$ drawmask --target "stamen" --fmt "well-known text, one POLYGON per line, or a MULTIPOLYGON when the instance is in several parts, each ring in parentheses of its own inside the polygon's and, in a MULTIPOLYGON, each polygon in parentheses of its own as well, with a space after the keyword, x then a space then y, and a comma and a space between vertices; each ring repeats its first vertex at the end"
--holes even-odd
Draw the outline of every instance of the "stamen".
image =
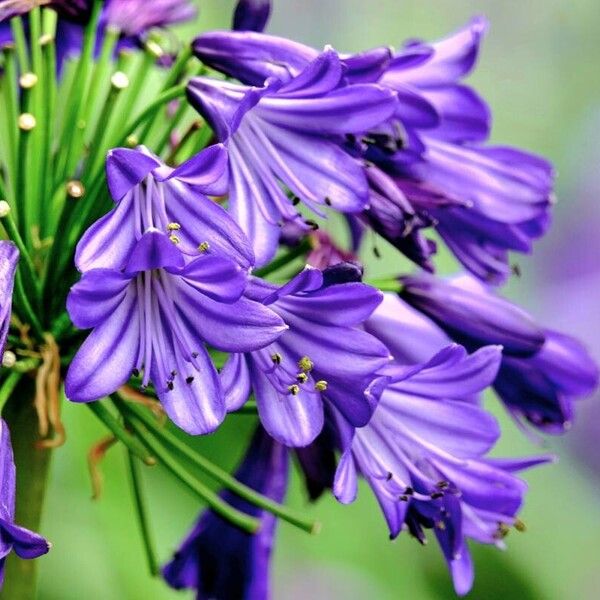
POLYGON ((173 234, 169 236, 169 240, 176 245, 180 243, 180 241, 181 241, 179 237, 173 234))
POLYGON ((170 231, 178 231, 181 229, 181 225, 179 223, 175 222, 172 222, 167 225, 167 230, 170 231))
POLYGON ((207 252, 210 248, 209 242, 207 241, 203 241, 205 242, 200 243, 198 247, 198 251, 203 252, 201 253, 207 252))
POLYGON ((527 528, 524 522, 517 518, 516 520, 515 518, 514 526, 517 531, 521 533, 527 532, 527 528))
POLYGON ((281 364, 282 360, 282 358, 281 354, 277 353, 275 353, 271 355, 271 359, 273 363, 277 365, 281 364))
POLYGON ((307 374, 302 372, 303 373, 299 373, 296 375, 296 379, 302 384, 307 382, 308 380, 308 376, 307 374))
POLYGON ((498 523, 498 527, 496 532, 494 534, 494 538, 499 539, 503 539, 507 536, 510 531, 510 527, 507 524, 503 523, 498 523))
POLYGON ((443 492, 435 492, 430 495, 430 497, 433 501, 434 500, 441 498, 445 495, 444 494, 443 492))
POLYGON ((315 390, 322 392, 326 391, 328 387, 328 382, 324 380, 320 380, 316 382, 315 386, 315 390))
POLYGON ((187 376, 185 380, 188 385, 192 384, 192 383, 194 380, 194 376, 187 376))
POLYGON ((300 388, 297 384, 293 384, 289 386, 288 385, 288 390, 291 394, 295 396, 299 394, 300 390, 300 388))
POLYGON ((309 372, 314 368, 314 364, 308 356, 304 356, 298 361, 298 365, 300 369, 304 372, 309 372))

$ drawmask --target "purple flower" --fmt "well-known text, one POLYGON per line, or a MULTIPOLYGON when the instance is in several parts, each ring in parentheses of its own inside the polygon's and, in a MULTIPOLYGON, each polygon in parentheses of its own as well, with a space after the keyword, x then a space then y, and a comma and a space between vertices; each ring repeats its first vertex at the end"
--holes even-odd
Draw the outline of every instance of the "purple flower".
POLYGON ((10 321, 12 308, 12 297, 15 274, 19 258, 19 252, 16 246, 10 241, 0 240, 0 360, 3 354, 10 325, 10 321))
POLYGON ((501 547, 505 529, 518 523, 517 517, 527 486, 511 472, 547 460, 543 458, 496 462, 485 457, 501 434, 495 419, 468 399, 489 385, 495 377, 501 358, 500 347, 485 347, 469 356, 462 347, 455 345, 444 349, 425 364, 409 367, 396 363, 386 369, 389 381, 370 422, 365 427, 353 430, 338 416, 336 420, 343 451, 335 478, 334 493, 341 502, 348 503, 356 498, 358 475, 362 475, 370 485, 385 516, 392 540, 405 528, 423 544, 426 539, 425 530, 432 528, 448 564, 457 593, 463 595, 471 589, 474 573, 466 539, 501 547))
POLYGON ((5 560, 13 549, 21 559, 33 559, 47 553, 51 545, 41 536, 15 524, 14 520, 15 514, 15 495, 16 477, 14 460, 9 431, 6 423, 0 419, 0 587, 4 579, 5 560))
POLYGON ((473 350, 486 344, 501 344, 503 348, 502 365, 493 386, 510 412, 518 419, 522 418, 547 433, 561 433, 569 426, 573 415, 573 401, 592 392, 598 385, 598 368, 586 350, 577 340, 554 331, 542 328, 528 313, 500 297, 475 278, 464 276, 445 281, 426 275, 402 278, 403 288, 401 295, 405 301, 431 319, 453 339, 473 350))
MULTIPOLYGON (((354 156, 376 164, 381 170, 371 168, 369 178, 370 200, 365 219, 376 231, 422 267, 431 270, 435 245, 423 235, 423 228, 434 228, 465 267, 485 282, 502 284, 511 273, 508 256, 509 251, 530 252, 533 241, 545 233, 549 225, 553 180, 552 166, 545 160, 526 152, 511 148, 481 146, 489 134, 491 117, 488 107, 475 91, 460 81, 471 72, 477 60, 480 43, 487 26, 485 20, 476 17, 466 27, 437 43, 409 42, 396 54, 383 47, 355 55, 342 55, 345 81, 374 83, 394 91, 398 99, 397 109, 385 124, 381 123, 367 134, 351 140, 350 149, 354 156), (390 176, 385 181, 381 169, 390 176)), ((296 76, 318 54, 315 50, 302 44, 272 36, 231 32, 210 32, 195 39, 195 54, 206 63, 248 84, 258 85, 272 75, 286 82, 296 76)))
POLYGON ((153 28, 161 28, 195 19, 197 15, 197 9, 190 0, 154 0, 150 3, 145 0, 106 0, 101 19, 101 26, 109 26, 119 30, 126 38, 138 38, 153 28))
POLYGON ((164 408, 175 423, 190 434, 202 434, 215 430, 225 417, 225 402, 218 374, 203 343, 208 343, 220 350, 237 352, 254 350, 272 343, 285 328, 280 318, 265 306, 241 297, 246 284, 246 273, 235 262, 219 256, 202 255, 188 261, 166 233, 150 226, 137 242, 122 268, 94 268, 86 272, 69 294, 67 307, 72 320, 78 328, 94 328, 73 359, 66 377, 65 387, 68 398, 77 402, 87 402, 99 399, 115 391, 129 379, 132 373, 144 372, 142 386, 152 381, 164 408))
POLYGON ((321 215, 320 206, 327 204, 342 212, 360 212, 368 202, 368 186, 362 165, 340 147, 343 134, 369 129, 389 117, 395 109, 396 101, 392 93, 374 85, 344 85, 342 64, 335 52, 329 50, 320 55, 297 76, 286 83, 271 79, 261 88, 250 88, 210 78, 195 78, 188 84, 188 99, 210 123, 218 140, 227 144, 230 161, 229 211, 254 243, 257 264, 262 265, 275 255, 281 224, 290 221, 304 223, 287 194, 280 188, 282 184, 314 211, 321 215))
POLYGON ((91 10, 91 4, 90 0, 0 0, 0 21, 6 20, 18 15, 24 14, 29 12, 38 6, 47 6, 54 9, 61 17, 67 18, 76 21, 82 21, 89 17, 91 10))
MULTIPOLYGON (((262 600, 269 597, 269 565, 276 525, 276 517, 240 499, 230 492, 224 492, 222 496, 226 502, 250 515, 261 518, 261 529, 256 535, 249 534, 237 528, 210 511, 205 512, 176 553, 172 561, 164 567, 163 574, 168 584, 176 589, 189 588, 196 590, 198 600, 214 599, 223 600, 237 598, 248 600, 262 600)), ((259 427, 255 434, 246 455, 236 474, 238 480, 277 502, 282 502, 287 489, 289 460, 286 448, 276 442, 259 427)))
POLYGON ((353 426, 364 426, 369 420, 376 404, 380 380, 376 373, 389 362, 389 352, 378 340, 358 328, 382 300, 380 292, 357 281, 350 281, 344 265, 339 265, 323 272, 309 267, 281 288, 257 279, 252 279, 246 292, 247 296, 264 304, 281 316, 290 329, 273 343, 256 351, 231 355, 221 374, 227 398, 227 410, 234 411, 244 404, 251 390, 255 393, 260 418, 265 429, 278 441, 289 446, 305 446, 312 442, 322 429, 324 421, 324 403, 334 405, 353 426))
POLYGON ((256 31, 260 32, 264 30, 269 20, 272 8, 272 4, 271 0, 239 0, 235 10, 233 22, 233 29, 239 31, 256 31))
POLYGON ((233 260, 245 269, 254 263, 253 254, 247 238, 223 208, 208 198, 209 195, 222 195, 227 187, 227 153, 221 144, 206 149, 174 170, 165 165, 145 148, 135 150, 117 149, 109 151, 106 164, 108 186, 116 205, 115 209, 99 220, 84 234, 77 248, 76 265, 80 271, 101 268, 121 269, 127 261, 132 250, 147 228, 154 227, 168 234, 188 260, 204 255, 220 255, 233 260))

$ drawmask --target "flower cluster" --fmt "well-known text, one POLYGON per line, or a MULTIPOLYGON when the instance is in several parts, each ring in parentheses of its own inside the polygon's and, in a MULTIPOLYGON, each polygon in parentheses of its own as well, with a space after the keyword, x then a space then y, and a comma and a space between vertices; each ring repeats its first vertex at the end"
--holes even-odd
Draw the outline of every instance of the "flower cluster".
MULTIPOLYGON (((361 477, 376 496, 393 539, 404 530, 423 544, 430 529, 440 545, 459 595, 473 586, 474 570, 467 540, 503 547, 508 529, 524 529, 519 514, 528 487, 518 472, 551 461, 554 457, 492 458, 490 454, 501 434, 497 420, 482 406, 481 395, 491 387, 521 427, 551 434, 564 433, 574 418, 574 402, 595 389, 599 371, 583 346, 572 337, 545 327, 496 292, 512 273, 509 252, 526 253, 549 226, 553 195, 553 168, 546 160, 516 148, 489 145, 491 112, 484 100, 463 81, 475 66, 487 24, 481 17, 439 43, 409 41, 398 50, 382 47, 351 55, 326 46, 323 51, 263 33, 271 12, 269 0, 240 0, 233 16, 233 31, 206 32, 186 46, 173 47, 161 30, 197 16, 188 0, 41 2, 0 2, 0 38, 3 48, 1 96, 8 112, 0 152, 0 217, 10 241, 0 242, 0 309, 2 344, 9 339, 0 376, 0 397, 7 401, 24 373, 35 372, 35 405, 46 450, 65 439, 58 408, 60 386, 69 400, 87 405, 129 452, 136 495, 140 497, 138 462, 161 464, 209 506, 162 574, 171 587, 196 589, 199 598, 268 598, 269 564, 277 517, 313 533, 317 526, 284 505, 291 453, 296 455, 312 500, 329 489, 342 505, 355 501, 361 477), (228 415, 255 414, 257 431, 234 478, 166 430, 148 408, 192 436, 215 433, 228 415), (360 259, 361 242, 367 230, 391 243, 408 261, 386 280, 373 281, 360 259), (437 249, 431 233, 436 233, 466 271, 447 280, 436 275, 437 249), (331 213, 343 214, 353 247, 339 248, 324 228, 331 213), (225 487, 217 496, 185 468, 190 461, 225 487), (162 83, 157 97, 143 97, 149 71, 162 83), (48 106, 37 83, 40 79, 52 90, 48 106)), ((43 538, 14 524, 14 467, 6 423, 1 422, 1 562, 11 549, 31 559, 49 550, 43 538)))

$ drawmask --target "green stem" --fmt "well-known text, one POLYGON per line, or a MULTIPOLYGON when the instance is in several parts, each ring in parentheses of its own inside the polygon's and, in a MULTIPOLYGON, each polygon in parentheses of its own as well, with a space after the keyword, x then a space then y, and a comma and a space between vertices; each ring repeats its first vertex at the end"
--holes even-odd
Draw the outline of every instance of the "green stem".
POLYGON ((134 412, 129 412, 128 419, 132 428, 145 445, 170 472, 193 492, 217 514, 248 533, 256 533, 260 526, 260 521, 232 507, 225 502, 215 493, 185 470, 178 461, 173 458, 155 438, 149 435, 142 421, 138 419, 134 412))
POLYGON ((0 389, 0 412, 3 410, 4 406, 19 382, 23 376, 23 372, 16 371, 12 371, 8 376, 0 389))
POLYGON ((97 401, 87 404, 88 407, 121 442, 127 447, 128 451, 132 453, 147 465, 155 465, 156 461, 154 457, 150 456, 140 441, 129 433, 110 412, 102 401, 97 401))
POLYGON ((401 282, 396 279, 369 279, 364 281, 366 284, 385 292, 390 292, 401 293, 403 286, 401 282))
POLYGON ((14 17, 10 21, 13 40, 17 51, 19 66, 21 73, 27 72, 30 68, 29 63, 29 55, 27 49, 27 43, 22 19, 14 17))
POLYGON ((233 492, 241 498, 281 518, 291 524, 310 533, 315 533, 321 528, 319 524, 283 505, 279 504, 260 494, 248 486, 240 482, 234 477, 198 453, 194 451, 187 445, 165 429, 160 427, 146 412, 128 403, 120 402, 118 407, 124 407, 129 413, 134 415, 155 435, 180 455, 198 467, 221 485, 233 492))
POLYGON ((264 277, 277 271, 290 263, 296 259, 306 254, 311 248, 310 240, 305 239, 296 246, 274 260, 269 264, 262 268, 255 271, 253 274, 259 277, 264 277))
MULTIPOLYGON (((39 532, 52 450, 39 448, 36 444, 40 439, 38 428, 38 421, 33 401, 35 391, 33 381, 28 378, 23 378, 4 409, 3 416, 10 430, 16 468, 16 523, 33 531, 39 532)), ((32 600, 36 598, 38 560, 20 560, 13 551, 7 558, 4 585, 0 595, 2 600, 32 600)))
POLYGON ((135 456, 132 452, 126 451, 131 480, 133 495, 141 533, 146 555, 149 571, 152 576, 157 576, 159 572, 159 565, 153 537, 150 525, 149 513, 143 489, 142 479, 139 465, 135 456))
POLYGON ((18 113, 17 104, 18 100, 17 81, 17 70, 14 46, 7 46, 3 49, 4 57, 4 75, 2 83, 2 89, 3 111, 5 115, 6 122, 4 131, 6 132, 7 154, 6 160, 7 170, 7 191, 14 203, 16 195, 15 185, 16 179, 18 144, 18 113))

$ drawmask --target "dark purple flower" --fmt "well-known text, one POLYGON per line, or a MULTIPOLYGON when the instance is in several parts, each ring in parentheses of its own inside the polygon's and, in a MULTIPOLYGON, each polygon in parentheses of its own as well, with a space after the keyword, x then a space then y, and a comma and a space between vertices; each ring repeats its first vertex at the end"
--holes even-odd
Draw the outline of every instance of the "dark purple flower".
POLYGON ((78 328, 94 328, 73 359, 66 377, 65 388, 68 398, 77 402, 88 402, 102 398, 126 383, 134 372, 144 372, 142 386, 152 382, 163 405, 173 421, 190 434, 202 434, 215 430, 225 417, 224 395, 217 372, 204 345, 208 343, 223 351, 239 352, 256 350, 274 341, 285 329, 284 323, 274 312, 257 302, 241 297, 246 284, 246 272, 229 259, 214 255, 201 255, 188 261, 166 233, 150 226, 135 245, 121 268, 94 268, 85 273, 69 294, 67 306, 72 321, 78 328))
POLYGON ((0 21, 6 20, 14 16, 27 13, 39 6, 46 6, 52 8, 62 17, 77 21, 85 21, 90 16, 92 4, 90 0, 0 0, 0 21))
POLYGON ((381 292, 356 281, 337 283, 337 278, 348 281, 342 265, 324 271, 308 268, 281 288, 255 278, 250 281, 246 295, 256 301, 261 302, 277 313, 289 327, 288 331, 270 345, 256 351, 230 355, 221 375, 227 398, 227 409, 233 411, 241 407, 253 389, 262 424, 275 439, 288 446, 305 446, 312 442, 322 429, 324 421, 324 403, 334 405, 353 426, 364 426, 369 420, 376 404, 380 380, 376 372, 389 362, 389 352, 377 339, 357 328, 373 311, 381 300, 381 292))
POLYGON ((16 477, 14 460, 9 431, 6 423, 0 419, 0 587, 4 579, 5 560, 13 549, 21 559, 33 559, 47 553, 51 545, 41 536, 15 524, 15 495, 16 477))
POLYGON ((239 31, 255 31, 260 32, 264 30, 268 22, 272 8, 272 4, 271 0, 239 0, 235 10, 233 22, 233 29, 239 31))
MULTIPOLYGON (((246 533, 210 511, 205 512, 176 553, 172 561, 164 567, 163 574, 168 584, 177 589, 187 588, 196 590, 198 600, 243 600, 263 600, 270 597, 269 566, 276 525, 276 517, 240 499, 231 492, 224 492, 222 496, 226 502, 248 514, 261 519, 261 528, 256 535, 246 533)), ((235 475, 238 480, 277 502, 283 502, 287 488, 289 459, 287 449, 275 441, 259 427, 243 461, 235 475)))
POLYGON ((466 275, 445 281, 426 275, 403 278, 402 299, 431 319, 453 339, 473 350, 486 344, 500 344, 504 347, 502 365, 493 386, 513 416, 524 419, 547 433, 561 433, 571 424, 573 413, 573 401, 592 392, 598 384, 598 368, 584 347, 574 338, 540 327, 528 313, 500 297, 475 278, 466 275))
POLYGON ((10 241, 0 240, 0 361, 3 353, 10 325, 10 321, 12 308, 12 297, 15 274, 19 258, 19 252, 16 246, 10 241))
POLYGON ((168 234, 188 260, 203 255, 220 255, 235 261, 243 268, 251 266, 254 261, 252 250, 244 234, 223 208, 208 198, 211 194, 217 196, 225 192, 228 178, 227 153, 221 144, 206 149, 174 170, 168 167, 143 147, 137 150, 123 149, 110 150, 107 159, 106 168, 109 190, 116 204, 115 209, 99 220, 84 234, 77 248, 76 265, 80 271, 101 268, 121 269, 127 261, 130 253, 147 228, 154 227, 168 234))
POLYGON ((293 221, 303 223, 292 202, 282 188, 282 184, 314 211, 321 215, 320 206, 327 204, 342 212, 360 212, 368 202, 368 186, 362 165, 343 150, 340 144, 343 134, 366 130, 388 118, 395 109, 396 101, 393 93, 375 85, 360 85, 346 86, 343 81, 343 67, 336 53, 329 50, 320 55, 297 76, 284 84, 278 80, 269 80, 263 88, 250 88, 211 78, 195 78, 188 84, 188 96, 191 103, 210 123, 218 140, 227 144, 230 161, 229 210, 253 242, 258 266, 267 262, 275 253, 282 223, 293 221))
POLYGON ((485 347, 469 356, 462 347, 455 345, 444 349, 425 364, 409 367, 397 363, 385 369, 390 379, 370 422, 365 427, 353 430, 340 418, 336 419, 343 451, 335 478, 334 493, 341 502, 350 503, 356 498, 358 475, 362 475, 370 485, 382 509, 393 539, 405 528, 421 542, 425 543, 427 529, 433 530, 451 571, 457 593, 463 595, 471 589, 474 573, 466 539, 501 547, 504 530, 516 523, 527 485, 510 471, 548 460, 543 458, 497 463, 484 457, 501 435, 495 419, 468 399, 491 384, 499 367, 501 353, 499 347, 485 347))

